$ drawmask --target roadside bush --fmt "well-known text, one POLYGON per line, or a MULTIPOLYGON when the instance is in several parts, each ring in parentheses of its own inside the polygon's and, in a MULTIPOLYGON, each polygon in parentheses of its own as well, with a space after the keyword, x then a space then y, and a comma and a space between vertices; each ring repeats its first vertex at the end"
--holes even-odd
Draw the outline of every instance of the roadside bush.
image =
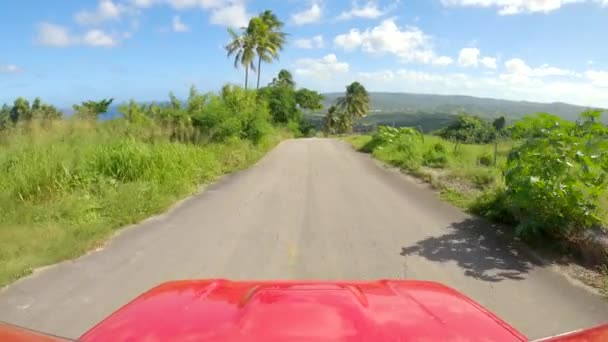
POLYGON ((422 157, 423 153, 422 144, 422 137, 420 132, 412 128, 397 128, 381 126, 368 145, 373 146, 373 154, 381 159, 385 160, 394 165, 410 170, 417 170, 422 164, 422 157))
POLYGON ((520 235, 531 236, 544 234, 557 235, 567 235, 601 223, 599 204, 599 198, 606 191, 608 184, 608 128, 599 122, 600 112, 591 111, 583 113, 580 121, 576 124, 561 125, 558 117, 552 119, 546 114, 528 118, 515 126, 514 131, 524 132, 526 139, 520 146, 514 148, 508 159, 505 173, 507 206, 519 223, 517 231, 520 235))
POLYGON ((447 151, 444 145, 440 143, 435 143, 428 149, 426 151, 423 156, 423 165, 434 168, 445 168, 448 162, 447 151))
POLYGON ((201 95, 192 92, 188 103, 198 103, 191 112, 195 125, 200 129, 202 133, 208 136, 209 141, 216 142, 221 142, 233 137, 249 140, 256 143, 266 134, 270 131, 270 115, 265 101, 259 99, 254 91, 245 90, 239 87, 226 85, 218 95, 213 94, 201 95))
POLYGON ((485 153, 477 157, 477 163, 480 165, 488 167, 492 165, 493 163, 493 156, 489 154, 485 153))

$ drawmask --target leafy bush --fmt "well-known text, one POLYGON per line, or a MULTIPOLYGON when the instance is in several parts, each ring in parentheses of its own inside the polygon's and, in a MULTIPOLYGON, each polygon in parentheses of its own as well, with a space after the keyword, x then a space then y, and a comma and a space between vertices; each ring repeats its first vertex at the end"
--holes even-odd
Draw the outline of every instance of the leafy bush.
POLYGON ((445 168, 448 162, 447 151, 444 145, 440 143, 435 143, 424 153, 423 158, 423 165, 426 166, 436 168, 445 168))
POLYGON ((493 163, 493 156, 489 154, 485 153, 477 157, 477 163, 480 165, 488 167, 492 165, 493 163))
POLYGON ((516 124, 514 130, 519 136, 528 137, 521 145, 513 149, 508 159, 505 173, 507 205, 519 224, 517 232, 522 235, 531 236, 543 234, 560 235, 573 233, 600 223, 599 198, 605 192, 608 185, 608 128, 599 122, 599 112, 587 112, 582 114, 582 120, 576 124, 564 122, 558 118, 545 114, 527 118, 516 124))
POLYGON ((455 141, 459 143, 477 144, 481 143, 483 144, 491 142, 496 138, 496 132, 494 126, 490 123, 478 117, 464 114, 458 116, 456 121, 444 129, 439 132, 439 135, 445 139, 455 141))
POLYGON ((418 169, 422 163, 422 136, 420 132, 412 128, 405 127, 401 128, 396 128, 385 126, 380 126, 366 147, 371 149, 372 153, 382 159, 388 161, 394 165, 402 167, 406 169, 413 170, 418 169))

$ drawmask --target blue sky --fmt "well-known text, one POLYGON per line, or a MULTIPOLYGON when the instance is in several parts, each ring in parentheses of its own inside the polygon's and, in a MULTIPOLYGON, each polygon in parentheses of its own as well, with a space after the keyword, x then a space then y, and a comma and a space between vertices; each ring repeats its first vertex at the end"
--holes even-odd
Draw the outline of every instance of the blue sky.
POLYGON ((282 68, 291 69, 299 85, 322 91, 342 91, 347 83, 357 80, 373 91, 385 91, 468 95, 545 102, 560 101, 592 106, 608 106, 608 0, 361 0, 357 1, 309 0, 50 0, 3 1, 0 13, 0 37, 4 47, 0 53, 0 102, 10 102, 17 96, 40 97, 47 102, 62 106, 85 100, 112 97, 121 102, 133 98, 141 101, 164 100, 170 90, 184 97, 192 84, 204 91, 216 90, 224 83, 243 83, 243 71, 235 69, 223 50, 228 38, 225 28, 242 26, 251 16, 270 8, 286 23, 289 41, 278 62, 263 66, 261 76, 264 85, 282 68))

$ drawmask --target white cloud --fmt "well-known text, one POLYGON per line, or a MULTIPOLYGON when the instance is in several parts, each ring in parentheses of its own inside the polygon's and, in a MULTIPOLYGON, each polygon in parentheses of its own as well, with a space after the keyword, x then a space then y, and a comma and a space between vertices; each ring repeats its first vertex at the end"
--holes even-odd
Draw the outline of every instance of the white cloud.
POLYGON ((536 13, 534 12, 547 13, 559 9, 563 6, 568 4, 586 2, 594 2, 599 3, 603 6, 608 5, 608 0, 440 0, 444 6, 466 6, 489 7, 497 7, 500 15, 510 15, 522 13, 536 13))
POLYGON ((134 6, 140 8, 146 8, 152 6, 157 1, 153 0, 130 0, 129 3, 134 6))
POLYGON ((484 57, 480 59, 481 66, 482 65, 487 68, 492 69, 497 69, 497 59, 492 57, 484 57))
POLYGON ((68 29, 62 26, 49 23, 39 23, 38 28, 37 37, 35 41, 38 44, 53 47, 66 47, 74 45, 85 45, 95 47, 110 47, 115 45, 118 43, 116 39, 101 30, 96 29, 88 31, 81 36, 70 33, 68 29))
POLYGON ((210 21, 212 24, 235 27, 242 27, 247 25, 251 16, 247 13, 245 5, 240 3, 235 3, 230 5, 222 7, 213 8, 211 11, 211 16, 210 21))
POLYGON ((480 50, 476 48, 464 48, 460 50, 458 61, 461 66, 467 67, 476 66, 478 65, 478 61, 480 54, 480 50))
POLYGON ((334 77, 318 82, 306 79, 301 82, 303 86, 307 87, 314 84, 320 91, 334 91, 355 80, 361 80, 369 91, 379 91, 406 92, 453 95, 455 94, 481 97, 500 98, 519 101, 524 100, 539 102, 565 102, 589 106, 608 108, 608 99, 605 95, 606 90, 584 79, 574 78, 567 80, 532 78, 526 83, 513 83, 509 80, 504 80, 499 77, 483 75, 477 76, 461 73, 440 73, 426 72, 409 69, 399 69, 395 70, 383 70, 370 72, 348 73, 335 74, 334 77))
POLYGON ((351 9, 343 12, 338 16, 337 20, 345 20, 355 18, 361 18, 374 19, 384 15, 388 13, 392 8, 388 8, 380 9, 376 1, 368 1, 364 6, 360 6, 355 0, 352 5, 351 9))
POLYGON ((199 9, 209 11, 210 15, 210 21, 212 24, 225 26, 238 27, 246 26, 251 16, 247 11, 246 6, 246 0, 130 0, 130 5, 140 8, 147 8, 156 5, 167 5, 176 10, 199 9))
POLYGON ((416 27, 399 27, 394 21, 394 19, 386 19, 377 26, 363 31, 356 29, 351 29, 348 33, 335 36, 334 43, 347 51, 359 48, 365 52, 379 54, 388 53, 396 55, 404 62, 410 62, 414 61, 424 63, 431 63, 436 56, 430 44, 430 37, 416 27))
POLYGON ((324 47, 324 40, 322 35, 318 35, 311 38, 297 39, 294 42, 295 46, 299 48, 305 49, 322 48, 324 47))
POLYGON ((0 73, 5 74, 14 74, 19 73, 23 71, 19 66, 12 64, 0 64, 0 73))
POLYGON ((326 79, 334 77, 337 74, 349 72, 349 64, 345 62, 339 62, 335 54, 329 54, 319 59, 307 58, 299 59, 295 61, 296 67, 295 72, 296 74, 316 79, 326 79))
POLYGON ((366 80, 377 81, 390 81, 394 79, 395 78, 395 74, 393 71, 389 70, 383 70, 385 71, 371 72, 360 72, 357 74, 359 78, 366 80))
POLYGON ((432 64, 441 66, 445 66, 450 65, 454 62, 452 58, 447 56, 441 56, 434 59, 433 58, 432 64))
POLYGON ((86 11, 86 10, 78 12, 74 17, 77 22, 83 25, 96 25, 102 22, 110 20, 118 20, 122 12, 122 8, 118 5, 114 4, 111 0, 101 0, 98 5, 97 9, 94 11, 86 11))
POLYGON ((71 45, 73 41, 68 29, 62 26, 49 23, 39 23, 37 30, 37 34, 36 43, 46 46, 59 47, 65 47, 71 45))
POLYGON ((590 70, 585 72, 585 77, 591 81, 595 86, 602 87, 608 87, 608 71, 607 71, 590 70))
POLYGON ((96 30, 91 30, 84 34, 82 38, 82 43, 89 46, 96 47, 110 47, 116 45, 117 41, 103 31, 95 29, 96 30))
POLYGON ((319 4, 316 1, 312 3, 310 8, 297 13, 292 14, 291 19, 295 25, 301 25, 313 23, 318 22, 321 18, 322 14, 322 10, 319 4))
POLYGON ((581 75, 573 71, 550 66, 545 64, 537 68, 532 68, 524 61, 518 58, 514 58, 505 62, 505 66, 507 70, 507 73, 499 75, 501 79, 507 81, 520 84, 532 82, 536 78, 555 76, 569 77, 580 78, 581 75))
POLYGON ((181 21, 181 19, 179 15, 175 15, 172 20, 172 28, 174 32, 187 32, 189 31, 189 27, 181 21))

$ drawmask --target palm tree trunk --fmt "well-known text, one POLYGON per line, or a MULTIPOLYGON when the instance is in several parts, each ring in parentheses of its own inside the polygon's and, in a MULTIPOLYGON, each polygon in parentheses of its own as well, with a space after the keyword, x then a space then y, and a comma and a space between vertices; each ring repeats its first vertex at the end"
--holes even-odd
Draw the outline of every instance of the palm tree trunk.
POLYGON ((248 80, 249 68, 247 65, 245 68, 245 90, 247 90, 248 86, 248 80))
POLYGON ((256 89, 259 89, 260 85, 261 66, 261 56, 259 56, 258 60, 257 77, 257 85, 256 89))

